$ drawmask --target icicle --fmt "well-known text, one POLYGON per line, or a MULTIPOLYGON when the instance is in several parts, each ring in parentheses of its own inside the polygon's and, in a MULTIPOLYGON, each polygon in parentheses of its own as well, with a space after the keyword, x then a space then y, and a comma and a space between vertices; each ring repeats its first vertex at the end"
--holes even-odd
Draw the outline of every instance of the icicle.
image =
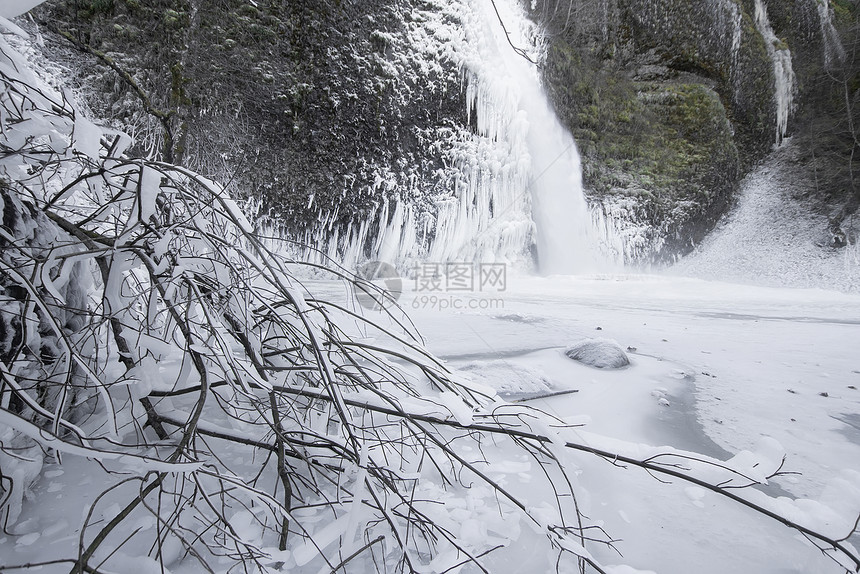
POLYGON ((832 22, 832 13, 827 0, 816 0, 816 4, 819 16, 823 45, 823 52, 825 68, 830 68, 834 63, 839 63, 843 62, 846 56, 845 50, 841 42, 839 35, 832 22))
MULTIPOLYGON (((542 88, 537 67, 513 49, 511 43, 534 54, 536 60, 543 51, 541 37, 516 0, 496 0, 495 6, 488 0, 453 0, 434 9, 448 12, 427 15, 427 23, 411 27, 417 59, 426 58, 428 67, 439 58, 448 58, 460 66, 466 100, 466 113, 477 134, 462 126, 441 134, 449 139, 439 149, 446 167, 442 174, 449 179, 453 194, 433 197, 431 211, 421 213, 422 230, 417 229, 416 206, 405 199, 426 193, 414 179, 409 189, 393 189, 399 178, 382 166, 373 167, 373 189, 365 190, 382 201, 379 214, 367 214, 359 227, 352 226, 340 236, 338 259, 348 267, 366 257, 401 263, 419 258, 429 261, 484 261, 525 263, 531 260, 531 246, 536 242, 542 273, 568 273, 594 268, 601 259, 599 244, 615 227, 605 225, 598 232, 583 195, 580 162, 575 143, 556 116, 542 88), (427 46, 438 41, 435 50, 427 46)), ((312 244, 326 244, 326 236, 314 237, 312 244)))
POLYGON ((777 47, 782 45, 781 41, 777 38, 769 22, 765 5, 762 0, 755 0, 755 25, 764 39, 769 56, 773 62, 775 82, 776 124, 775 145, 780 146, 787 131, 789 117, 792 111, 795 86, 795 80, 791 60, 791 53, 787 47, 777 47))
POLYGON ((495 6, 488 0, 473 0, 465 12, 466 40, 453 52, 463 67, 468 116, 477 129, 477 137, 463 141, 454 153, 454 163, 461 173, 455 184, 455 197, 438 203, 434 239, 429 251, 430 260, 475 260, 512 261, 529 259, 529 244, 537 242, 541 271, 548 273, 567 273, 595 266, 597 252, 594 232, 582 190, 580 165, 575 143, 556 117, 541 86, 536 66, 514 50, 511 44, 532 52, 535 60, 542 49, 534 26, 514 1, 497 0, 495 6))

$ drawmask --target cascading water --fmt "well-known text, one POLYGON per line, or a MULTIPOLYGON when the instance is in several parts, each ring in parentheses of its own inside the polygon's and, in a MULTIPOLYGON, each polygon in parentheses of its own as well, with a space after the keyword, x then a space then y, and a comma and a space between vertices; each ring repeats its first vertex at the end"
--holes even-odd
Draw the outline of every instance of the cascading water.
POLYGON ((513 0, 474 0, 473 9, 475 20, 469 40, 475 45, 477 58, 464 62, 468 71, 469 94, 476 111, 479 133, 494 140, 511 151, 511 158, 525 177, 515 178, 513 192, 524 206, 530 200, 540 271, 545 274, 568 273, 594 269, 599 263, 599 248, 582 189, 580 160, 574 140, 558 120, 541 86, 537 68, 532 60, 539 51, 537 30, 513 0))
POLYGON ((832 21, 832 13, 828 2, 818 1, 816 5, 818 12, 823 44, 824 63, 826 68, 830 68, 835 63, 841 63, 846 57, 845 49, 842 45, 838 32, 835 28, 832 21))
POLYGON ((787 131, 788 123, 793 106, 793 99, 795 88, 795 78, 792 66, 790 50, 777 38, 770 24, 763 0, 755 0, 755 23, 758 30, 764 39, 769 56, 773 62, 775 82, 776 120, 775 146, 781 145, 787 131))
POLYGON ((422 210, 410 199, 389 199, 396 179, 381 169, 371 195, 381 199, 369 220, 339 228, 336 210, 321 211, 318 224, 304 239, 308 245, 327 245, 327 256, 350 267, 368 257, 410 266, 412 262, 481 261, 530 265, 532 244, 537 246, 539 271, 548 275, 594 270, 604 266, 602 252, 624 253, 618 242, 610 239, 615 229, 596 213, 592 215, 583 195, 580 162, 574 139, 559 122, 543 90, 535 61, 543 53, 538 30, 515 0, 429 0, 421 9, 415 9, 406 23, 408 41, 395 49, 394 60, 418 62, 421 69, 438 70, 440 60, 452 62, 459 68, 464 86, 469 122, 476 132, 460 125, 431 135, 452 180, 447 194, 424 198, 432 207, 422 210))

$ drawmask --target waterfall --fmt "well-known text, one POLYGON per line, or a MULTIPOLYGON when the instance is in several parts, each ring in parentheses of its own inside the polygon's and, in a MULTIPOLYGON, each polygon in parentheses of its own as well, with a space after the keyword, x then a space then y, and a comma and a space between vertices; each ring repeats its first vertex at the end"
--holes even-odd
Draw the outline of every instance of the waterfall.
MULTIPOLYGON (((623 254, 613 226, 591 212, 583 194, 580 158, 573 138, 559 121, 542 87, 536 63, 544 55, 541 33, 515 0, 449 0, 430 0, 421 8, 416 8, 406 22, 407 40, 392 57, 398 61, 419 61, 422 68, 439 71, 439 61, 453 62, 459 70, 465 96, 469 126, 449 126, 431 134, 431 145, 439 151, 448 185, 443 193, 421 195, 419 186, 410 198, 398 195, 397 179, 388 167, 378 167, 374 188, 360 191, 378 199, 366 220, 339 227, 337 209, 322 205, 317 225, 303 237, 307 245, 322 247, 326 256, 350 267, 367 258, 384 260, 407 268, 418 262, 500 262, 531 268, 533 246, 537 246, 538 270, 547 275, 595 270, 605 266, 602 252, 623 254)), ((305 258, 320 259, 323 254, 307 252, 305 258)))
MULTIPOLYGON (((481 183, 476 191, 479 195, 500 196, 505 199, 509 209, 532 218, 540 272, 546 274, 570 273, 595 269, 600 263, 600 243, 583 193, 580 160, 574 140, 558 119, 542 87, 536 61, 541 55, 540 35, 515 0, 473 0, 467 42, 473 47, 464 62, 470 107, 475 110, 478 134, 496 142, 496 147, 507 151, 503 161, 515 176, 481 183)), ((505 211, 494 210, 493 217, 507 217, 505 211)), ((483 198, 477 205, 493 203, 483 198)), ((470 232, 483 233, 475 228, 470 232)))
POLYGON ((767 51, 773 63, 775 82, 776 120, 775 146, 781 145, 787 131, 789 117, 792 111, 795 86, 795 79, 792 67, 790 50, 776 36, 770 24, 763 0, 755 0, 755 25, 765 42, 767 51))
POLYGON ((846 57, 845 49, 842 45, 839 35, 832 22, 832 13, 828 2, 819 0, 815 2, 819 16, 822 37, 824 62, 825 68, 830 68, 834 62, 841 63, 846 57))

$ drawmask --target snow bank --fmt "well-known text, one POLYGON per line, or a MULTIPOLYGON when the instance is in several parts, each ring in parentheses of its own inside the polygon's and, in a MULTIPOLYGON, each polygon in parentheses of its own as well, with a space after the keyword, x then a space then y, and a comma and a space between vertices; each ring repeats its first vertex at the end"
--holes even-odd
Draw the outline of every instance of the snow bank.
POLYGON ((546 392, 552 389, 552 384, 545 372, 533 367, 502 359, 502 360, 471 362, 461 367, 461 371, 467 373, 473 381, 487 386, 504 395, 513 394, 529 394, 546 392))
POLYGON ((803 197, 814 197, 817 193, 812 176, 799 160, 803 151, 786 139, 786 144, 771 154, 766 161, 743 180, 737 207, 732 210, 694 252, 682 259, 670 269, 671 273, 705 279, 775 287, 818 288, 856 293, 860 287, 860 258, 857 243, 860 222, 855 217, 843 220, 841 232, 848 244, 841 248, 835 245, 831 219, 826 214, 818 213, 816 205, 803 197))

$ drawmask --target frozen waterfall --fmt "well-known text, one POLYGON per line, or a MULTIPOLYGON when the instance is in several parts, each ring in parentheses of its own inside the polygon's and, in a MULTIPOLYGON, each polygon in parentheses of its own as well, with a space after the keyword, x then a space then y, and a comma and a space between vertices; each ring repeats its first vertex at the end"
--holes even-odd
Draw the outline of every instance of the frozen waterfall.
POLYGON ((830 68, 834 63, 840 63, 845 60, 846 54, 844 47, 842 45, 839 35, 832 22, 832 13, 828 2, 819 2, 816 3, 818 13, 822 37, 824 62, 826 68, 830 68))
MULTIPOLYGON (((532 218, 539 270, 542 274, 566 274, 597 269, 602 266, 601 243, 583 194, 580 160, 574 140, 558 119, 542 87, 536 61, 542 53, 539 30, 529 20, 515 0, 472 0, 472 24, 467 29, 467 42, 470 48, 464 61, 470 106, 475 111, 478 134, 493 140, 497 148, 507 151, 502 161, 517 176, 492 179, 481 184, 476 193, 490 198, 479 200, 478 204, 499 205, 492 198, 503 197, 506 210, 493 210, 492 217, 497 220, 509 218, 512 211, 532 218)), ((468 231, 479 235, 492 229, 492 224, 486 230, 474 229, 468 231)))
POLYGON ((611 259, 622 259, 624 250, 611 219, 599 211, 591 212, 583 194, 580 160, 574 140, 559 121, 543 89, 536 61, 543 58, 542 34, 517 1, 513 0, 432 0, 405 23, 408 41, 393 58, 421 62, 421 68, 433 69, 446 60, 459 68, 465 94, 468 126, 449 126, 433 134, 438 139, 429 143, 439 150, 449 184, 444 193, 421 197, 421 206, 412 200, 422 192, 417 189, 410 199, 398 194, 396 179, 387 167, 379 168, 373 189, 361 191, 379 199, 373 211, 365 220, 342 226, 337 223, 339 210, 322 207, 316 227, 305 235, 305 244, 323 247, 326 256, 351 268, 364 259, 378 259, 409 268, 416 263, 472 262, 509 263, 518 267, 531 268, 535 246, 540 274, 565 274, 603 270, 611 259))
POLYGON ((755 21, 756 27, 764 39, 768 54, 773 62, 775 82, 776 122, 775 145, 781 145, 787 131, 789 118, 792 111, 795 86, 795 79, 792 66, 790 50, 776 36, 770 24, 763 0, 755 0, 755 21))

